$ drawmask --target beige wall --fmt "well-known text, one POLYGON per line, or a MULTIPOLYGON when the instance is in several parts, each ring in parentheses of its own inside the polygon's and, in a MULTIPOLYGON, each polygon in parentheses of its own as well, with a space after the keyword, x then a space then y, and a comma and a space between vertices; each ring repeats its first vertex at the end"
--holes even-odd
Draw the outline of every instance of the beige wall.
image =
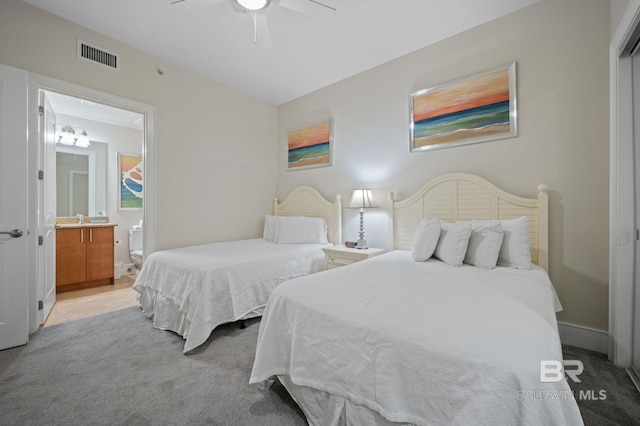
POLYGON ((263 102, 53 15, 16 0, 1 0, 0 5, 0 63, 155 106, 156 114, 156 245, 160 249, 210 241, 220 241, 261 235, 261 214, 270 212, 272 199, 276 189, 276 168, 277 108, 263 102), (76 38, 120 55, 121 70, 115 71, 76 59, 76 38), (226 204, 231 201, 236 207, 230 210, 226 204), (252 194, 238 199, 237 194, 252 194), (158 67, 164 71, 162 77, 157 71, 158 67))
POLYGON ((611 31, 610 29, 611 38, 613 38, 619 24, 630 1, 631 0, 611 0, 611 21, 610 19, 611 31))
MULTIPOLYGON (((535 197, 537 184, 545 183, 550 189, 550 274, 565 308, 558 320, 602 330, 607 330, 608 292, 608 52, 610 22, 609 2, 598 0, 544 0, 539 3, 350 78, 281 106, 278 111, 279 146, 278 192, 281 197, 298 184, 312 184, 328 197, 340 193, 347 203, 352 189, 363 186, 373 187, 376 199, 383 206, 388 206, 387 193, 392 190, 402 199, 415 191, 426 181, 442 173, 461 172, 477 174, 506 190, 525 197, 535 197), (517 62, 517 96, 519 137, 422 153, 409 154, 409 96, 411 92, 513 61, 517 62), (334 167, 301 171, 286 172, 286 132, 319 116, 325 108, 334 118, 334 167)), ((365 224, 369 245, 389 248, 388 217, 385 209, 366 211, 365 224)), ((344 209, 344 239, 357 238, 357 211, 344 209)))
MULTIPOLYGON (((559 316, 559 320, 606 331, 608 296, 608 50, 611 16, 609 2, 598 0, 546 0, 276 108, 16 0, 0 1, 0 63, 13 66, 156 106, 157 245, 159 249, 215 240, 219 241, 258 235, 262 228, 255 211, 268 212, 274 191, 282 198, 297 184, 315 185, 327 198, 339 193, 347 203, 352 189, 365 185, 372 188, 381 206, 387 207, 387 192, 393 190, 403 199, 427 180, 442 173, 457 171, 479 174, 507 191, 533 198, 537 184, 544 183, 550 187, 550 273, 565 309, 559 316), (413 155, 408 152, 409 93, 513 61, 517 62, 519 137, 413 155), (286 131, 325 116, 328 110, 334 119, 335 158, 333 167, 293 172, 286 172, 286 131), (76 37, 121 55, 122 69, 116 73, 75 59, 76 37), (237 208, 230 210, 223 204, 233 198, 237 208), (235 194, 252 194, 240 199, 235 194), (162 67, 163 77, 155 71, 162 67)), ((366 211, 365 224, 370 246, 389 247, 387 214, 384 209, 366 211)), ((358 225, 356 211, 345 209, 344 239, 355 239, 358 225)))

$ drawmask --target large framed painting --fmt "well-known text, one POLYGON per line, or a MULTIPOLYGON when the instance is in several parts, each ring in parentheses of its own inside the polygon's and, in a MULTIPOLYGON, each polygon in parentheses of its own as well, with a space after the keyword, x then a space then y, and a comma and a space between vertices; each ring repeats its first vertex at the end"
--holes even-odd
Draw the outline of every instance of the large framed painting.
POLYGON ((137 210, 143 208, 143 159, 141 155, 137 154, 117 152, 119 181, 118 188, 118 210, 137 210))
POLYGON ((332 135, 332 120, 326 120, 326 121, 288 132, 288 171, 320 167, 330 166, 332 163, 333 140, 332 135))
POLYGON ((517 136, 516 105, 516 62, 481 73, 451 81, 431 88, 418 91, 410 95, 411 120, 410 127, 410 151, 421 151, 451 147, 513 137, 517 136))

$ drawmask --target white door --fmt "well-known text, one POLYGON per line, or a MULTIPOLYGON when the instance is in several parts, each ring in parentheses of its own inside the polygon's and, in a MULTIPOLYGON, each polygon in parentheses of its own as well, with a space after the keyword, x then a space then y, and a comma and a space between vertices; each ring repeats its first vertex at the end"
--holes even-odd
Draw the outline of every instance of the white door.
POLYGON ((40 91, 39 96, 40 114, 39 119, 38 158, 39 170, 45 171, 43 178, 39 180, 38 189, 39 230, 42 241, 38 248, 38 301, 39 305, 38 318, 39 324, 44 324, 56 300, 56 235, 55 231, 56 213, 56 159, 55 126, 56 119, 55 114, 44 92, 40 91))
MULTIPOLYGON (((636 50, 633 54, 632 58, 633 98, 633 127, 635 159, 636 210, 636 227, 640 229, 640 187, 640 82, 640 53, 636 50)), ((633 294, 635 298, 633 306, 634 318, 632 344, 632 366, 635 370, 632 376, 636 381, 640 381, 640 268, 640 241, 636 237, 636 269, 633 294)), ((640 382, 636 384, 640 391, 640 382)))
POLYGON ((0 349, 22 345, 28 342, 28 323, 29 319, 28 302, 28 255, 27 236, 28 210, 27 181, 28 177, 27 148, 27 88, 28 76, 26 71, 0 65, 0 252, 0 349))

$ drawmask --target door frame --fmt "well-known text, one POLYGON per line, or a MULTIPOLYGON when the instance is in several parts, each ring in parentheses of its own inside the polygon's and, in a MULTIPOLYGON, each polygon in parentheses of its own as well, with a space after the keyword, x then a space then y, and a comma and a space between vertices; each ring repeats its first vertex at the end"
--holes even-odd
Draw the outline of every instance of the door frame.
POLYGON ((634 310, 634 284, 636 279, 640 277, 640 271, 635 272, 636 238, 636 230, 639 226, 636 222, 635 201, 636 197, 633 130, 632 61, 630 56, 621 56, 635 29, 640 23, 640 0, 631 0, 628 5, 610 45, 609 53, 610 63, 610 178, 609 287, 609 358, 616 366, 629 367, 633 362, 634 310))
POLYGON ((43 90, 61 93, 67 95, 89 100, 142 114, 144 118, 143 157, 145 164, 144 184, 145 196, 143 211, 143 218, 145 225, 145 230, 143 238, 143 252, 146 256, 154 251, 156 246, 156 211, 155 188, 156 184, 155 155, 156 150, 155 121, 155 107, 150 105, 57 79, 29 72, 29 77, 27 94, 28 102, 28 162, 29 174, 28 191, 29 213, 28 226, 31 231, 27 234, 29 249, 29 334, 35 333, 44 320, 42 311, 38 309, 38 301, 43 299, 45 286, 38 281, 38 276, 45 276, 39 274, 38 217, 34 206, 38 206, 38 148, 40 142, 38 138, 39 104, 39 91, 43 90))

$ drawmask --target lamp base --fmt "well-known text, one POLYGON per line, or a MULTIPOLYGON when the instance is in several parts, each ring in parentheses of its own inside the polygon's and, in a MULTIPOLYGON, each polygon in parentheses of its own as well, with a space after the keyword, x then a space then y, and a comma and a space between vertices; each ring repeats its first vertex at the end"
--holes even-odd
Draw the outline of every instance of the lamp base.
POLYGON ((362 239, 357 240, 357 244, 356 247, 358 249, 366 249, 368 248, 366 240, 361 238, 362 239))

